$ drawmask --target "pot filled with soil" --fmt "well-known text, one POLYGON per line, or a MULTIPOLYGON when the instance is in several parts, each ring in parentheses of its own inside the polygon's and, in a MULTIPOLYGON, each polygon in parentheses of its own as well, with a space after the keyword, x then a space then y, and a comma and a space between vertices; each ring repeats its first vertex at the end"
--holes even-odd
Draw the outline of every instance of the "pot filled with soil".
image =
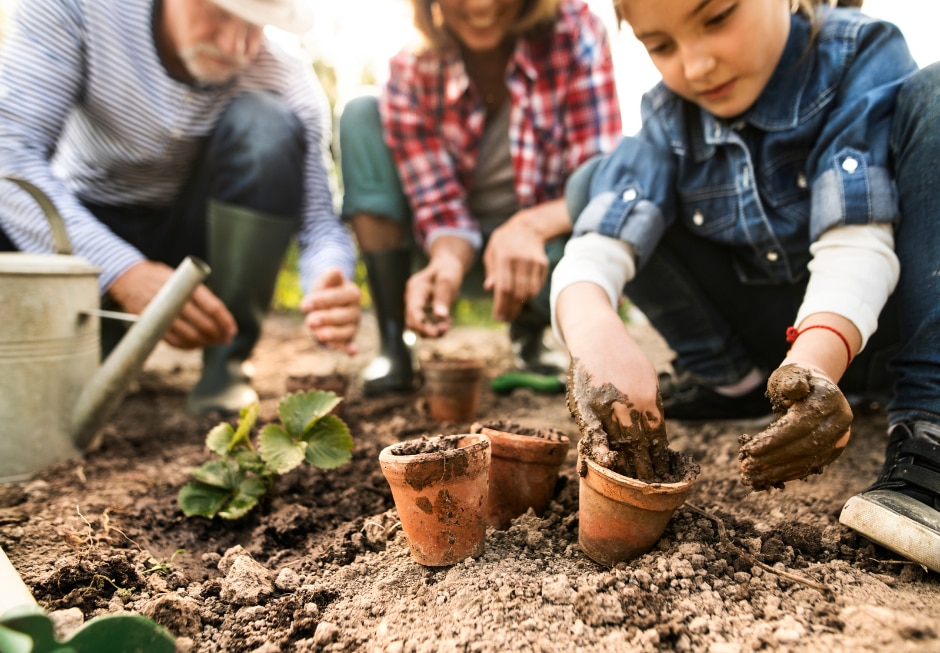
POLYGON ((554 495, 560 468, 567 456, 570 446, 569 437, 554 429, 543 429, 524 427, 509 421, 475 422, 470 429, 472 433, 482 433, 491 440, 491 461, 489 477, 488 510, 488 523, 498 529, 504 529, 508 527, 512 519, 531 509, 541 517, 554 495))
POLYGON ((669 450, 664 421, 651 420, 630 410, 630 401, 610 383, 597 387, 589 385, 589 377, 573 363, 568 388, 568 407, 578 424, 582 435, 578 443, 579 500, 579 544, 583 552, 595 562, 611 566, 640 556, 652 549, 661 536, 674 512, 684 502, 694 483, 700 468, 689 455, 669 450))
POLYGON ((428 566, 446 566, 483 554, 486 531, 486 504, 491 451, 489 438, 481 434, 461 434, 417 439, 391 445, 381 451, 379 458, 381 468, 391 488, 393 497, 412 557, 418 563, 428 566))
POLYGON ((457 422, 470 420, 475 416, 480 400, 483 376, 483 365, 481 361, 473 359, 432 359, 425 362, 422 366, 424 389, 431 417, 440 422, 457 422))

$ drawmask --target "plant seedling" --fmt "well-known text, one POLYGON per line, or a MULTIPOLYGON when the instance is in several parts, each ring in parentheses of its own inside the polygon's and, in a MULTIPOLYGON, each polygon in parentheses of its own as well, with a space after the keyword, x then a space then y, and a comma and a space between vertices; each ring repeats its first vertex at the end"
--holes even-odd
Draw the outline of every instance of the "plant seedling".
POLYGON ((206 443, 209 449, 220 457, 192 470, 194 480, 183 487, 178 496, 179 505, 187 516, 221 517, 225 519, 240 519, 257 505, 261 498, 273 492, 277 477, 293 469, 305 461, 316 468, 332 469, 346 464, 351 458, 353 439, 345 422, 330 412, 342 399, 332 392, 311 391, 289 394, 278 405, 280 424, 268 424, 261 429, 256 448, 250 439, 260 408, 256 402, 242 409, 236 429, 226 422, 220 423, 207 434, 206 443))

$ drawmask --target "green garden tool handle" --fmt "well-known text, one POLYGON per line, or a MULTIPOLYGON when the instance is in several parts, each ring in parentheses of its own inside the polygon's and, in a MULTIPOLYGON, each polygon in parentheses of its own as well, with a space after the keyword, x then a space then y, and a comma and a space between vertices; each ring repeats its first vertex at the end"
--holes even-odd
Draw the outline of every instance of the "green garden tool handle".
POLYGON ((0 549, 0 620, 0 652, 5 653, 175 653, 175 640, 169 632, 143 615, 133 614, 109 614, 92 619, 63 642, 55 638, 53 622, 37 603, 1 548, 0 549))
POLYGON ((507 394, 517 388, 527 388, 537 393, 550 394, 558 394, 564 392, 565 388, 564 380, 554 375, 545 375, 528 372, 515 371, 506 373, 493 379, 491 383, 491 390, 497 394, 507 394))

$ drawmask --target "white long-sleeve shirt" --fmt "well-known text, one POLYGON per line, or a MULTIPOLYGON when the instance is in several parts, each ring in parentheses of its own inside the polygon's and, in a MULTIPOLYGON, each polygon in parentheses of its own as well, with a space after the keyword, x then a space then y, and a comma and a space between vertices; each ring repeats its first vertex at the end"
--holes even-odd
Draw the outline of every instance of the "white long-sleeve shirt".
MULTIPOLYGON (((113 206, 168 206, 177 197, 199 152, 200 141, 210 134, 224 109, 238 93, 264 89, 279 94, 302 121, 306 132, 305 195, 302 224, 299 234, 301 278, 305 290, 328 267, 337 266, 351 278, 356 257, 351 237, 335 214, 327 169, 331 119, 325 96, 309 64, 287 54, 267 40, 259 56, 229 84, 214 86, 191 85, 172 78, 160 61, 154 39, 154 0, 28 0, 20 2, 5 40, 0 66, 0 175, 15 175, 31 181, 50 197, 65 220, 75 253, 102 270, 99 283, 103 294, 124 271, 144 259, 143 254, 102 225, 78 200, 113 206)), ((0 224, 16 246, 23 251, 52 252, 52 240, 45 218, 31 198, 8 182, 0 182, 0 224)))
MULTIPOLYGON (((798 325, 809 315, 820 312, 831 312, 846 318, 856 326, 862 338, 861 350, 877 329, 878 316, 897 283, 901 269, 894 249, 893 227, 886 224, 844 225, 830 228, 809 248, 813 258, 809 265, 810 277, 802 303, 793 324, 798 325)), ((615 310, 622 295, 624 285, 633 279, 636 271, 635 256, 631 246, 624 241, 592 232, 569 240, 563 257, 555 269, 551 283, 551 312, 553 329, 559 340, 564 341, 556 316, 557 297, 566 287, 579 282, 591 282, 603 289, 615 310)))

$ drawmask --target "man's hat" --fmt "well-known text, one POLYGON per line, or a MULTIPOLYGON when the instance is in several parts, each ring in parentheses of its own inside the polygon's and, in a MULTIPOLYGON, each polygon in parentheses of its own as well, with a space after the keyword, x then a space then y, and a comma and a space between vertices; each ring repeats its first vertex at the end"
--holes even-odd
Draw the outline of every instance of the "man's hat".
POLYGON ((232 14, 253 24, 262 26, 269 25, 294 33, 300 34, 306 32, 313 25, 313 13, 309 0, 211 0, 216 4, 232 14))

